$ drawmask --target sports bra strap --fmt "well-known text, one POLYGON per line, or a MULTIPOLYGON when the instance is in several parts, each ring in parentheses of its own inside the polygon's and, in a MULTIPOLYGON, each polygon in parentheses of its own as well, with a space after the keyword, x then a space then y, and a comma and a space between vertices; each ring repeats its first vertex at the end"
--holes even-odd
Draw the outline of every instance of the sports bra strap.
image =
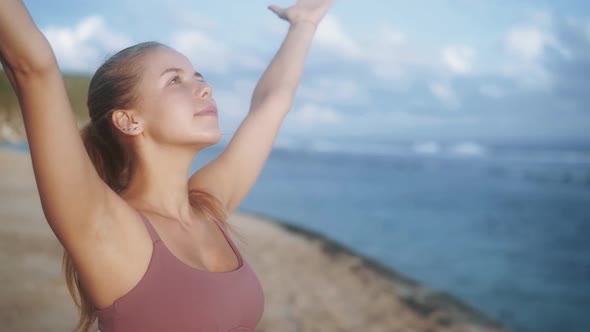
POLYGON ((160 239, 158 234, 154 228, 145 215, 138 210, 136 210, 140 216, 144 223, 149 233, 151 238, 154 243, 160 239))

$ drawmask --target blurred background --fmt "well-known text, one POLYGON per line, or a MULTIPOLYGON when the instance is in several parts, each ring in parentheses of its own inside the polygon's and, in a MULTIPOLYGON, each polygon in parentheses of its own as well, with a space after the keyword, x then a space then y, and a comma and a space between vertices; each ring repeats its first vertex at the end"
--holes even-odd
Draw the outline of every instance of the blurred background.
MULTIPOLYGON (((590 4, 583 1, 434 0, 425 2, 377 1, 352 2, 340 0, 318 28, 293 107, 285 121, 264 170, 240 209, 267 215, 321 233, 435 289, 444 290, 519 331, 590 331, 590 170, 590 4)), ((85 100, 89 79, 101 62, 122 48, 138 42, 156 39, 183 52, 211 85, 219 108, 223 142, 200 153, 194 160, 191 173, 220 153, 248 112, 250 96, 257 81, 281 43, 289 25, 265 8, 269 1, 186 1, 146 2, 134 0, 89 2, 25 0, 32 17, 51 43, 58 58, 79 123, 88 122, 85 100)), ((27 150, 21 116, 7 80, 0 74, 0 138, 2 145, 27 150)), ((292 1, 275 1, 286 6, 292 1)))

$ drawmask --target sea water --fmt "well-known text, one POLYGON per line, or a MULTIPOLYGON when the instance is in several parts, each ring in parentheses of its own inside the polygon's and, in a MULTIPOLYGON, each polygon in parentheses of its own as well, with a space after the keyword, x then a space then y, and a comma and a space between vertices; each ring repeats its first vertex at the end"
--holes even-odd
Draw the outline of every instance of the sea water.
MULTIPOLYGON (((550 332, 560 331, 577 332, 590 331, 590 194, 590 148, 505 145, 487 146, 467 141, 445 145, 438 142, 358 146, 327 143, 304 146, 283 146, 274 149, 256 183, 241 205, 240 210, 260 213, 323 234, 428 286, 454 295, 473 307, 519 331, 550 332)), ((203 165, 206 158, 197 158, 193 170, 203 165)), ((212 156, 222 150, 208 151, 212 156)))

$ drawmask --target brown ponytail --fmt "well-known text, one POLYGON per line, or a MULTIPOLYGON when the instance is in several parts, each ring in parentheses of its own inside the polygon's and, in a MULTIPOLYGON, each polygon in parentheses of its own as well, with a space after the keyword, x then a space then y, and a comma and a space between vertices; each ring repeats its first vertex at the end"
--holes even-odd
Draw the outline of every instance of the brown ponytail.
MULTIPOLYGON (((135 87, 139 79, 142 68, 141 58, 152 49, 161 48, 167 48, 167 46, 156 42, 145 42, 124 49, 112 56, 102 64, 93 76, 90 82, 88 93, 87 105, 91 121, 80 130, 80 134, 88 154, 102 180, 115 192, 120 192, 128 185, 133 167, 133 160, 132 155, 123 144, 119 141, 110 116, 115 109, 122 109, 129 108, 137 102, 135 87)), ((74 331, 87 332, 96 319, 95 308, 81 284, 75 264, 68 252, 64 250, 62 264, 68 289, 80 313, 80 317, 74 331)), ((216 219, 229 229, 235 232, 234 228, 227 221, 228 216, 221 202, 209 193, 203 191, 193 190, 189 195, 189 199, 192 205, 203 212, 206 217, 216 219)))

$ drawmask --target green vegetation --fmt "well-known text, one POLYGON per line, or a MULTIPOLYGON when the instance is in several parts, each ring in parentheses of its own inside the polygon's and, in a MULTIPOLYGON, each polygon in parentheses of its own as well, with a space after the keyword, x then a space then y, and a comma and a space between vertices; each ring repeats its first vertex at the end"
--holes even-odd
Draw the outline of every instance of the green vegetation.
MULTIPOLYGON (((18 104, 17 98, 4 71, 0 70, 0 141, 20 139, 21 140, 26 139, 26 137, 18 104)), ((88 113, 86 105, 87 92, 90 80, 90 76, 74 75, 64 74, 64 80, 68 96, 73 109, 76 120, 80 125, 89 121, 88 113)))

